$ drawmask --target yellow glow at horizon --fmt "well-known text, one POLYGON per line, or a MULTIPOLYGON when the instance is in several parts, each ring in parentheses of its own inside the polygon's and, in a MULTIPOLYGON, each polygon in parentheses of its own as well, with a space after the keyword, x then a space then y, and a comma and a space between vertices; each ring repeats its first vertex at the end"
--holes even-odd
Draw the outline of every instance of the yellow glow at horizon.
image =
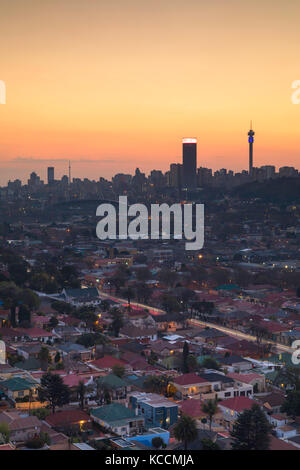
POLYGON ((182 136, 193 135, 198 141, 198 166, 239 170, 247 168, 248 160, 247 132, 252 118, 255 133, 254 150, 254 165, 298 166, 300 142, 300 106, 291 104, 292 82, 300 77, 298 59, 300 2, 276 0, 252 0, 250 13, 248 4, 239 0, 212 0, 208 2, 173 0, 158 1, 117 0, 110 2, 67 0, 44 0, 40 2, 2 1, 0 23, 1 80, 5 81, 7 90, 6 105, 0 105, 1 140, 0 145, 0 184, 15 177, 28 178, 29 171, 35 169, 44 179, 50 158, 59 177, 66 173, 68 164, 60 159, 72 159, 72 176, 107 177, 119 172, 133 171, 137 165, 146 172, 153 168, 167 170, 170 163, 181 162, 182 136))

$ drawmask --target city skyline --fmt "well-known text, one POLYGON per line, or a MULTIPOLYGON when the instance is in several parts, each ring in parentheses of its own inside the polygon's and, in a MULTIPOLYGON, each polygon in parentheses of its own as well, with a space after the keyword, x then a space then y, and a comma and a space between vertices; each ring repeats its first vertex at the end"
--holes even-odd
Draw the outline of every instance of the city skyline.
POLYGON ((214 169, 225 167, 239 171, 246 168, 245 132, 252 117, 257 134, 255 156, 257 166, 268 164, 298 166, 300 144, 299 125, 300 107, 291 103, 292 83, 298 78, 297 49, 300 35, 298 25, 300 5, 288 0, 283 10, 279 1, 252 1, 255 17, 249 21, 248 5, 235 0, 226 3, 216 0, 209 3, 173 1, 157 2, 150 6, 143 2, 125 1, 109 4, 94 2, 85 5, 78 1, 46 1, 39 3, 17 1, 9 4, 2 1, 1 31, 4 39, 0 46, 2 61, 1 78, 7 85, 7 104, 0 106, 0 124, 1 128, 0 159, 1 184, 14 173, 24 180, 28 171, 28 159, 41 160, 42 165, 49 166, 54 159, 72 159, 75 178, 88 169, 90 178, 96 172, 110 178, 120 166, 124 172, 133 171, 136 166, 166 170, 169 161, 180 161, 179 142, 184 135, 197 135, 199 145, 198 152, 200 165, 214 169))
MULTIPOLYGON (((254 134, 252 121, 251 119, 248 135, 248 158, 241 170, 234 171, 224 165, 217 168, 213 168, 202 165, 200 161, 198 166, 197 153, 198 138, 194 137, 185 137, 181 139, 182 149, 182 155, 178 157, 179 161, 177 162, 172 161, 166 162, 166 169, 149 167, 148 171, 140 165, 141 170, 150 175, 152 171, 161 171, 163 174, 172 173, 172 166, 178 169, 173 168, 173 172, 181 172, 182 183, 187 182, 187 186, 191 189, 197 185, 196 182, 189 183, 193 177, 194 169, 196 170, 195 175, 197 175, 201 169, 207 170, 208 169, 214 174, 225 170, 233 174, 247 173, 253 177, 253 171, 263 169, 268 173, 272 168, 274 174, 277 170, 289 168, 298 171, 298 168, 288 164, 280 166, 277 166, 271 163, 259 165, 255 165, 255 155, 253 152, 254 134)), ((59 176, 58 181, 64 177, 68 177, 70 182, 72 182, 71 173, 71 164, 75 163, 75 170, 77 164, 82 160, 68 160, 64 158, 55 160, 56 159, 44 160, 31 158, 25 159, 20 158, 15 160, 17 162, 25 161, 28 165, 35 165, 38 163, 42 165, 40 169, 45 176, 44 179, 48 184, 50 180, 55 182, 54 171, 57 176, 57 163, 62 166, 58 172, 59 176)), ((103 174, 99 174, 95 179, 94 171, 92 178, 88 177, 89 171, 81 172, 78 176, 76 170, 74 177, 72 168, 72 174, 75 179, 86 179, 96 181, 101 177, 111 181, 116 175, 123 174, 127 175, 129 174, 133 175, 138 166, 134 163, 131 171, 123 171, 119 167, 119 162, 112 162, 118 164, 119 169, 114 172, 111 170, 109 178, 103 174)), ((0 187, 6 186, 8 182, 20 179, 22 184, 26 184, 28 177, 28 173, 21 178, 9 178, 3 186, 0 179, 0 187)), ((38 174, 38 170, 31 167, 27 170, 31 173, 38 174)), ((86 163, 93 164, 94 160, 87 160, 86 163)), ((104 162, 110 164, 108 160, 104 162)), ((43 182, 43 177, 39 177, 43 182)), ((102 163, 101 161, 94 163, 102 163)))

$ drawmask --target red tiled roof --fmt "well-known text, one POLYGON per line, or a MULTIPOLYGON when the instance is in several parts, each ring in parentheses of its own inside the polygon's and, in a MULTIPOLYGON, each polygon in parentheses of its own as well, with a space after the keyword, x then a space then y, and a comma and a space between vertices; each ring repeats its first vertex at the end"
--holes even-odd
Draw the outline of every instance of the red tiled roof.
POLYGON ((177 377, 173 380, 174 383, 180 385, 192 385, 201 383, 205 383, 208 381, 198 376, 197 374, 193 373, 188 373, 177 377))
POLYGON ((271 440, 269 450, 299 450, 299 449, 292 445, 282 440, 275 437, 276 436, 271 436, 271 440))
POLYGON ((99 368, 106 369, 112 368, 115 365, 121 365, 126 366, 127 364, 125 361, 118 359, 112 356, 103 356, 105 357, 101 358, 95 360, 89 363, 99 368))
POLYGON ((234 379, 234 380, 238 380, 244 383, 251 383, 253 380, 262 378, 262 375, 254 373, 246 374, 232 373, 228 373, 227 376, 234 379))
POLYGON ((222 406, 234 411, 239 412, 250 409, 255 404, 257 404, 257 402, 247 397, 244 397, 241 396, 237 397, 231 398, 221 401, 218 406, 222 406))
POLYGON ((72 425, 70 424, 81 422, 79 421, 91 422, 91 420, 90 416, 86 413, 80 410, 66 410, 62 411, 59 411, 54 414, 49 415, 45 420, 48 424, 55 427, 55 426, 64 425, 72 425))
POLYGON ((203 402, 197 399, 189 399, 183 401, 179 403, 178 404, 182 413, 191 417, 196 418, 202 416, 206 416, 206 415, 202 410, 203 402))
POLYGON ((14 446, 11 444, 2 444, 4 445, 0 445, 0 451, 6 451, 15 450, 14 446))
POLYGON ((50 337, 54 336, 52 333, 40 328, 31 328, 27 329, 19 329, 20 333, 29 337, 50 337))

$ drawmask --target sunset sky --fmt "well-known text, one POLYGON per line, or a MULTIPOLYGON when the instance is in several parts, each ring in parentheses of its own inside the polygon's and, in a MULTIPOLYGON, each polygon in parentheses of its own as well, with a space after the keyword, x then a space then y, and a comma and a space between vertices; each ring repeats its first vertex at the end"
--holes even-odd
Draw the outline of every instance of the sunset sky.
POLYGON ((6 184, 8 179, 20 178, 25 181, 33 169, 45 180, 47 165, 55 166, 57 178, 67 173, 68 159, 72 160, 73 176, 97 179, 101 176, 109 177, 118 172, 133 172, 137 166, 147 173, 153 168, 167 170, 170 163, 181 161, 181 137, 198 137, 198 166, 239 170, 248 168, 247 135, 251 118, 255 132, 254 165, 272 164, 300 167, 300 106, 291 103, 292 82, 300 78, 299 54, 300 34, 300 4, 299 0, 163 0, 0 0, 0 79, 6 82, 8 104, 0 106, 0 184, 6 184))

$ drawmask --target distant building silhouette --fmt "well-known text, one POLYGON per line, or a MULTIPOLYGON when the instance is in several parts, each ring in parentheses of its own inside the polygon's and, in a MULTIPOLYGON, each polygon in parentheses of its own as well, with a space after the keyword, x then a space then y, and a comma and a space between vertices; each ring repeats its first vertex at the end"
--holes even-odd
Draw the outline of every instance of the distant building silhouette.
POLYGON ((182 142, 183 144, 183 188, 191 189, 196 188, 197 182, 196 178, 197 178, 196 174, 197 168, 197 139, 193 138, 184 138, 182 142))
POLYGON ((48 184, 52 184, 54 181, 54 167, 48 167, 47 172, 47 180, 48 184))
POLYGON ((251 120, 250 129, 248 133, 249 151, 249 175, 252 175, 253 167, 253 149, 254 137, 255 133, 252 129, 252 122, 251 120))

